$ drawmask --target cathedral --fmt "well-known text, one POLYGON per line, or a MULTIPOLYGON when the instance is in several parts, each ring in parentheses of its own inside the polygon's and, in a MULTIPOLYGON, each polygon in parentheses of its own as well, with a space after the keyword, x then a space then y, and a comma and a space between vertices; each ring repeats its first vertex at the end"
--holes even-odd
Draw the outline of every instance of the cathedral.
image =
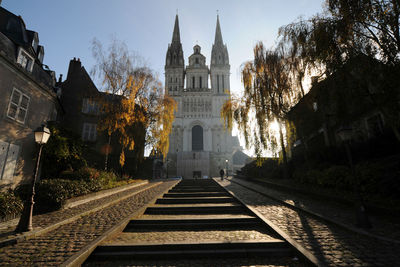
POLYGON ((198 44, 193 47, 193 54, 189 56, 186 67, 180 36, 178 15, 176 15, 172 41, 168 46, 165 65, 165 90, 177 103, 177 109, 170 137, 170 144, 167 159, 167 171, 170 176, 181 176, 185 178, 202 178, 219 176, 220 168, 226 172, 231 173, 239 167, 235 165, 235 153, 239 152, 243 154, 237 137, 232 135, 231 130, 225 129, 220 113, 221 108, 224 102, 230 98, 230 72, 229 57, 227 47, 223 42, 219 18, 217 18, 214 43, 212 47, 210 66, 206 65, 206 58, 201 52, 201 48, 198 44))

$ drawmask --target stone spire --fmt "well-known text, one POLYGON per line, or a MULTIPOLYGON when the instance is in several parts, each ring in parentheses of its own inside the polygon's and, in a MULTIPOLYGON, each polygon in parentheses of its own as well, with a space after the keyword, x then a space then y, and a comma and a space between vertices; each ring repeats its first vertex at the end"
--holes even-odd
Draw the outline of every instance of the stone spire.
POLYGON ((176 15, 175 20, 174 28, 171 42, 168 46, 168 49, 166 54, 165 73, 165 83, 166 93, 170 95, 179 95, 183 89, 184 85, 184 58, 182 46, 180 38, 180 34, 179 25, 178 15, 176 15))
POLYGON ((219 19, 219 15, 217 15, 217 19, 215 37, 214 43, 212 47, 211 55, 210 70, 211 84, 211 88, 214 94, 226 96, 226 92, 229 92, 230 88, 230 81, 229 79, 230 75, 230 71, 229 58, 228 51, 226 46, 223 42, 220 24, 219 19))
POLYGON ((176 43, 180 43, 180 37, 179 24, 178 15, 176 15, 174 28, 172 40, 172 44, 176 43))
POLYGON ((223 45, 222 33, 221 32, 219 19, 219 15, 217 15, 217 20, 215 36, 214 44, 216 45, 218 44, 223 45))
POLYGON ((229 65, 229 57, 226 45, 224 45, 222 37, 221 29, 219 19, 219 15, 217 15, 217 19, 215 37, 214 43, 212 47, 211 60, 211 65, 229 65))

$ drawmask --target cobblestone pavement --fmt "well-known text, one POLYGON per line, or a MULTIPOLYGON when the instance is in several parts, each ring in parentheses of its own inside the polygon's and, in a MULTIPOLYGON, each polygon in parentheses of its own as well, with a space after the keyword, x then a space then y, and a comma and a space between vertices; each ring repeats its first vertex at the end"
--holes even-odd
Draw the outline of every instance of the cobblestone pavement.
POLYGON ((113 205, 91 214, 82 217, 68 224, 63 225, 54 230, 40 236, 9 246, 0 249, 0 265, 5 266, 58 266, 89 243, 122 220, 130 215, 169 188, 178 181, 167 181, 159 185, 137 194, 113 205))
MULTIPOLYGON (((355 226, 356 214, 355 209, 353 205, 345 205, 345 204, 327 200, 325 201, 305 194, 292 192, 287 192, 269 187, 265 184, 263 185, 244 180, 232 178, 234 180, 242 183, 249 184, 254 188, 260 189, 264 192, 288 203, 320 214, 351 226, 355 226)), ((377 216, 369 215, 370 220, 373 228, 366 230, 369 233, 400 241, 400 219, 381 215, 377 216)))
MULTIPOLYGON (((328 266, 399 266, 400 262, 400 245, 384 241, 379 241, 373 238, 358 234, 329 223, 318 220, 301 212, 296 211, 285 206, 269 198, 229 181, 218 182, 233 192, 247 204, 254 208, 291 237, 314 254, 320 261, 328 266)), ((292 198, 286 194, 288 199, 292 198)))
MULTIPOLYGON (((140 190, 148 186, 148 184, 140 186, 127 190, 96 200, 71 208, 56 211, 33 216, 33 229, 43 228, 61 221, 65 220, 83 212, 87 211, 118 199, 119 198, 132 193, 140 190)), ((19 218, 4 223, 0 223, 0 240, 2 240, 13 237, 19 236, 21 234, 15 234, 14 231, 19 220, 19 218)))

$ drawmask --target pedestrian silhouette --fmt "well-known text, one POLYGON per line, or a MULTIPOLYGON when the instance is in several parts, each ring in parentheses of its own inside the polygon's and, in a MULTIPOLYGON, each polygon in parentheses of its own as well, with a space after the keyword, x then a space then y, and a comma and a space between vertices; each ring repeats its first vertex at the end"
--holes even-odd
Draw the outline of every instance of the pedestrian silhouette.
POLYGON ((221 180, 223 180, 224 173, 225 175, 223 168, 222 170, 221 168, 220 173, 221 180))

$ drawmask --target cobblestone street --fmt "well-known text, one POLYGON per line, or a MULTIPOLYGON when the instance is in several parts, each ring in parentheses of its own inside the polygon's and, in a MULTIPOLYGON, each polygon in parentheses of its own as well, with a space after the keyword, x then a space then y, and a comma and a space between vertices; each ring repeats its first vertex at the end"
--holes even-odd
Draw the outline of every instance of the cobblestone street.
MULTIPOLYGON (((7 246, 0 249, 0 261, 2 266, 57 266, 65 261, 75 253, 123 219, 129 216, 139 209, 147 204, 147 203, 173 185, 177 181, 168 181, 159 185, 134 195, 116 204, 91 214, 82 217, 70 223, 61 226, 45 234, 23 241, 11 246, 7 246)), ((60 217, 58 219, 62 219, 64 211, 56 212, 60 217)), ((87 205, 100 205, 96 200, 96 203, 84 204, 87 205)), ((47 222, 44 214, 42 222, 47 222)), ((104 199, 100 201, 112 201, 104 199)), ((141 187, 134 190, 139 191, 141 187)))
MULTIPOLYGON (((400 245, 385 241, 381 241, 364 235, 361 235, 329 223, 318 220, 304 213, 293 210, 269 198, 250 190, 229 181, 224 181, 219 183, 221 184, 263 215, 291 237, 313 253, 320 261, 329 266, 398 266, 399 261, 398 256, 400 253, 400 245)), ((291 194, 285 194, 285 199, 291 202, 291 194)))
MULTIPOLYGON (((137 187, 102 198, 71 208, 58 210, 53 212, 43 214, 35 215, 33 218, 33 225, 34 229, 41 229, 62 221, 71 218, 84 212, 89 211, 95 208, 106 204, 119 199, 120 198, 148 187, 148 185, 138 185, 137 187)), ((15 236, 14 231, 18 222, 19 218, 0 224, 0 241, 11 237, 15 236)))
MULTIPOLYGON (((233 179, 237 182, 246 186, 250 184, 252 188, 254 188, 285 202, 289 204, 324 216, 349 226, 354 227, 356 217, 354 205, 351 201, 350 204, 346 204, 327 199, 313 197, 311 194, 286 191, 273 188, 266 184, 249 182, 241 179, 233 179)), ((377 215, 369 214, 369 218, 373 227, 363 231, 379 236, 398 241, 400 244, 400 221, 382 214, 377 215)), ((290 186, 299 187, 304 186, 294 183, 290 186)))

